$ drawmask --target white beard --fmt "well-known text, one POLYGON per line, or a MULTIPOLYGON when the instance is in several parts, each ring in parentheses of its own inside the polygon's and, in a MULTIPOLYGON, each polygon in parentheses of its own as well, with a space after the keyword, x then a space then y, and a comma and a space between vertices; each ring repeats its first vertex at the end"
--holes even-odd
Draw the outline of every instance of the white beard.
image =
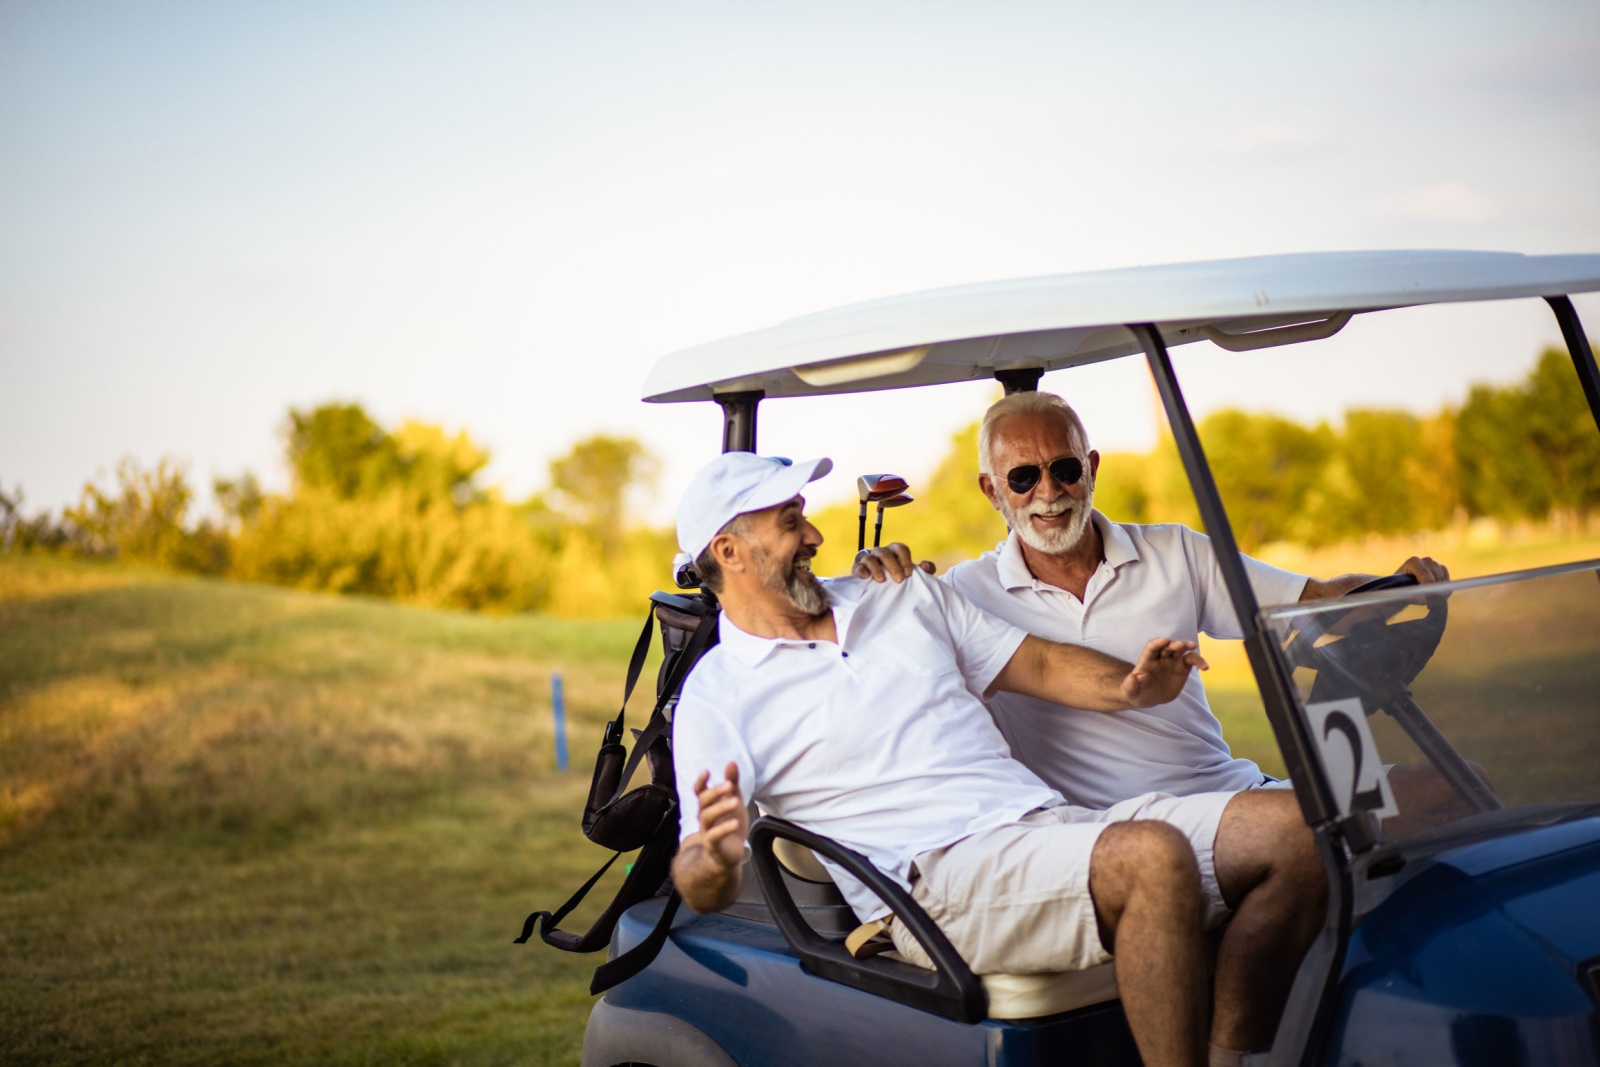
POLYGON ((1091 517, 1094 484, 1092 475, 1085 469, 1085 496, 1081 501, 1065 495, 1049 503, 1035 502, 1013 510, 1003 493, 999 497, 1000 512, 1009 526, 1024 544, 1037 551, 1051 555, 1062 555, 1076 548, 1089 528, 1091 517), (1066 526, 1040 530, 1030 520, 1033 515, 1054 516, 1071 513, 1071 519, 1066 526))
POLYGON ((757 545, 758 563, 764 585, 780 592, 799 610, 810 618, 819 618, 830 610, 825 591, 810 569, 810 559, 802 560, 798 555, 791 560, 787 569, 780 568, 775 557, 757 545))

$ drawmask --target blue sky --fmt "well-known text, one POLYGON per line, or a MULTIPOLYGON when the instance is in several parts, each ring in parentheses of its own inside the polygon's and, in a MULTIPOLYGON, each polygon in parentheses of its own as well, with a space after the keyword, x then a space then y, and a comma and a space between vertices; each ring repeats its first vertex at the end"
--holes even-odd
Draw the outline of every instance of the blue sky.
MULTIPOLYGON (((654 358, 668 351, 842 303, 940 285, 1071 270, 1313 249, 1436 247, 1600 253, 1600 6, 1591 2, 1259 4, 300 4, 0 3, 0 484, 24 487, 33 506, 59 506, 120 457, 183 459, 198 482, 249 468, 280 484, 278 429, 289 406, 353 398, 387 422, 411 416, 468 429, 496 455, 490 477, 518 495, 541 487, 548 460, 591 431, 635 433, 666 459, 656 518, 717 443, 714 408, 640 405, 637 389, 654 358)), ((1479 380, 1517 379, 1556 330, 1536 304, 1397 313, 1286 357, 1270 377, 1220 358, 1178 363, 1197 409, 1232 403, 1319 419, 1364 402, 1434 409, 1479 380)), ((831 453, 843 469, 924 474, 991 395, 976 385, 765 407, 763 447, 793 455, 831 453)), ((1141 366, 1130 362, 1045 379, 1078 401, 1101 448, 1144 448, 1156 432, 1141 366)), ((1600 301, 1579 304, 1600 335, 1600 301)))

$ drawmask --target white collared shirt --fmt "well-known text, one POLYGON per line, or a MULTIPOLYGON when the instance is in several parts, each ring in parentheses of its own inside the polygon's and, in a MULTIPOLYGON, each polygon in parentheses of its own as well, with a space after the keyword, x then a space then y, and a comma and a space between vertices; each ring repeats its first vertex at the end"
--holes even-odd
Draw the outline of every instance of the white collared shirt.
MULTIPOLYGON (((1134 662, 1147 641, 1155 636, 1194 640, 1201 634, 1232 640, 1243 636, 1208 537, 1179 524, 1144 525, 1113 523, 1096 510, 1091 519, 1102 535, 1104 558, 1088 583, 1083 600, 1033 577, 1014 534, 978 559, 957 565, 943 580, 981 608, 1046 639, 1086 646, 1134 662)), ((1249 788, 1261 784, 1262 772, 1251 760, 1233 758, 1207 701, 1200 672, 1195 671, 1176 700, 1153 708, 1112 713, 1087 711, 1013 693, 996 693, 988 704, 1017 757, 1075 804, 1100 809, 1154 790, 1178 795, 1249 788)), ((1243 563, 1259 602, 1265 605, 1297 602, 1307 578, 1246 558, 1243 563)))
MULTIPOLYGON (((722 615, 719 642, 690 673, 674 716, 673 743, 683 838, 698 830, 698 802, 692 787, 701 770, 720 782, 726 762, 738 764, 742 793, 772 815, 787 819, 866 855, 882 871, 908 889, 910 866, 917 855, 1013 820, 1038 807, 1061 802, 1058 794, 1014 758, 980 698, 1027 635, 981 610, 922 573, 899 585, 842 578, 826 584, 840 643, 762 638, 747 634, 722 615)), ((865 922, 889 911, 867 888, 829 866, 846 899, 865 922)))

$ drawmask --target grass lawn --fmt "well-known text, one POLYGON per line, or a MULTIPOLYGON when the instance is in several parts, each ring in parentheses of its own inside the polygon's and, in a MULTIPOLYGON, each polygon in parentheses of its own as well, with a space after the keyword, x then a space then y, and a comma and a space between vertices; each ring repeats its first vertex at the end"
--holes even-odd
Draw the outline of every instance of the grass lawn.
POLYGON ((0 958, 0 1063, 575 1063, 590 1002, 586 987, 597 958, 510 944, 528 910, 556 905, 605 857, 576 827, 594 742, 614 703, 637 623, 479 617, 51 560, 0 558, 0 958), (565 673, 574 770, 554 771, 548 677, 565 673))
MULTIPOLYGON (((617 698, 637 623, 479 617, 58 560, 0 556, 0 959, 0 1063, 224 1063, 476 1064, 577 1062, 594 958, 510 943, 529 909, 555 906, 605 858, 577 829, 595 741, 617 698), (548 691, 554 669, 565 675, 574 770, 555 772, 548 691)), ((1242 652, 1235 643, 1207 643, 1212 700, 1235 752, 1283 773, 1242 652)), ((1600 539, 1435 552, 1458 576, 1600 555, 1600 539)), ((1282 562, 1318 574, 1393 568, 1393 547, 1369 546, 1372 561, 1330 553, 1282 562)))

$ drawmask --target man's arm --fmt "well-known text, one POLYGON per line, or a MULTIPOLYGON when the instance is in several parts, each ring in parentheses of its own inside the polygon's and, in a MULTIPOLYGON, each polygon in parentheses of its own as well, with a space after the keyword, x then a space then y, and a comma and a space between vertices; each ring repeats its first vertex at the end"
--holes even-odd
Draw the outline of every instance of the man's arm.
POLYGON ((1208 670, 1208 665, 1198 652, 1196 643, 1169 638, 1156 638, 1147 643, 1138 663, 1133 665, 1089 648, 1052 642, 1029 634, 991 684, 989 691, 1009 691, 1092 711, 1117 711, 1155 706, 1177 698, 1193 666, 1208 670))
MULTIPOLYGON (((1376 576, 1352 573, 1325 580, 1308 579, 1299 600, 1303 602, 1343 595, 1376 576)), ((1429 557, 1412 557, 1408 559, 1396 570, 1397 574, 1412 574, 1420 584, 1449 581, 1448 568, 1429 557)))
POLYGON ((738 765, 730 761, 725 768, 725 782, 708 787, 709 771, 701 771, 694 783, 699 812, 699 829, 683 840, 672 866, 672 878, 683 899, 696 913, 707 914, 721 910, 732 904, 740 892, 748 824, 748 810, 739 789, 738 765))

